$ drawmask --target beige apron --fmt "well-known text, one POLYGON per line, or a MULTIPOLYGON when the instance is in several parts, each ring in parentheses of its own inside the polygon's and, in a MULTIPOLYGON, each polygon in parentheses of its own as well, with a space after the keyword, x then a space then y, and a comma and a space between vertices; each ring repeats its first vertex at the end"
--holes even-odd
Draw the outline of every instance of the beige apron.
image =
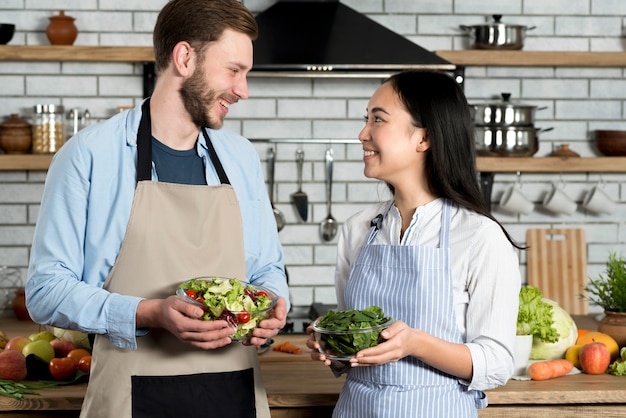
MULTIPOLYGON (((186 279, 198 276, 246 277, 242 225, 239 206, 233 189, 230 185, 202 186, 140 181, 136 189, 129 222, 119 255, 104 285, 111 292, 148 298, 164 298, 173 295, 178 284, 186 279)), ((150 379, 157 379, 168 395, 156 399, 154 411, 137 415, 154 417, 163 416, 190 416, 188 413, 169 415, 158 402, 197 403, 198 416, 211 417, 211 405, 206 405, 210 399, 227 400, 231 393, 221 393, 234 374, 248 370, 250 390, 246 398, 238 399, 235 403, 251 402, 251 416, 266 417, 270 414, 255 347, 234 343, 216 350, 201 350, 181 342, 170 333, 160 329, 153 329, 145 336, 137 337, 138 348, 135 352, 114 347, 106 336, 97 335, 94 344, 92 370, 80 417, 131 417, 137 397, 133 400, 133 393, 152 393, 152 385, 142 392, 133 379, 146 376, 150 379), (194 396, 192 392, 207 380, 211 382, 209 390, 202 388, 194 396), (187 389, 178 380, 194 379, 187 389), (180 399, 188 395, 192 400, 180 399)))

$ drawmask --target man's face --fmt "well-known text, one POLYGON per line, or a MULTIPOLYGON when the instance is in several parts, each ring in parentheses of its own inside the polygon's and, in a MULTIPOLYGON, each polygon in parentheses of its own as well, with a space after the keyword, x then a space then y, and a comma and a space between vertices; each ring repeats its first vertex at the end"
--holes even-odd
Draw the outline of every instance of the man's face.
POLYGON ((218 129, 222 127, 226 115, 230 106, 239 100, 248 98, 248 89, 246 76, 252 65, 253 56, 251 39, 245 34, 228 29, 226 29, 220 39, 206 47, 203 60, 196 63, 196 68, 192 75, 183 82, 180 92, 183 103, 193 122, 199 127, 208 127, 214 129, 218 129))

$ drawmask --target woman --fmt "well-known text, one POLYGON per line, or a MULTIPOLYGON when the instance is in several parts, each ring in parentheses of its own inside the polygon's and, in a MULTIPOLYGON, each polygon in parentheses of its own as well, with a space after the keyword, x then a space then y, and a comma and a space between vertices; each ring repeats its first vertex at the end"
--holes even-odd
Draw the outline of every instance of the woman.
POLYGON ((456 417, 477 417, 477 409, 487 405, 484 390, 503 385, 513 373, 513 349, 519 292, 521 283, 516 245, 501 225, 490 214, 482 197, 475 168, 474 132, 467 102, 460 86, 447 74, 427 71, 408 71, 394 75, 378 88, 369 101, 365 126, 359 136, 363 147, 364 175, 386 182, 394 199, 373 206, 349 218, 344 224, 339 238, 336 277, 338 309, 362 309, 376 304, 396 320, 382 335, 384 341, 375 347, 363 350, 344 364, 329 359, 315 351, 318 347, 312 337, 307 342, 313 357, 331 366, 336 374, 348 371, 347 379, 334 412, 334 417, 456 417))

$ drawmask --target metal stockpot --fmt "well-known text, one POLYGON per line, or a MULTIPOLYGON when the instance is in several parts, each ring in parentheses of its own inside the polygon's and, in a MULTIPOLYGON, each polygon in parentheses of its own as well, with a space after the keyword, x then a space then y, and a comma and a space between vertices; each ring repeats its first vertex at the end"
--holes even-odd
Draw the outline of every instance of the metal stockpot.
POLYGON ((494 22, 468 26, 460 24, 460 28, 469 32, 470 42, 471 49, 493 49, 520 50, 523 48, 526 32, 528 30, 534 29, 536 26, 528 27, 523 25, 507 24, 501 22, 502 15, 492 15, 494 22))
POLYGON ((483 104, 477 104, 471 105, 470 109, 473 119, 475 125, 488 125, 494 127, 523 126, 530 126, 534 125, 535 115, 537 109, 545 109, 545 107, 539 108, 536 106, 520 104, 515 104, 510 101, 511 93, 501 93, 502 100, 495 102, 483 104))
POLYGON ((476 151, 479 156, 524 157, 529 157, 534 155, 538 150, 538 136, 539 132, 552 130, 553 128, 542 129, 531 126, 494 127, 490 126, 475 126, 476 140, 476 151))

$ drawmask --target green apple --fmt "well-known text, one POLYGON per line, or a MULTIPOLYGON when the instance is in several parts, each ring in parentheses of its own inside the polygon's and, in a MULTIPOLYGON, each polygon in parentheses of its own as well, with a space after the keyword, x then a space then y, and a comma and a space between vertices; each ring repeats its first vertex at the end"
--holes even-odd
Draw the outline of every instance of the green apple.
POLYGON ((49 362, 55 355, 54 349, 50 343, 50 342, 43 339, 35 340, 25 345, 22 351, 22 353, 26 358, 29 354, 33 354, 38 357, 47 362, 49 362))
POLYGON ((29 338, 33 341, 40 340, 44 340, 49 342, 57 337, 51 332, 49 331, 41 331, 43 332, 34 333, 29 336, 29 338))

